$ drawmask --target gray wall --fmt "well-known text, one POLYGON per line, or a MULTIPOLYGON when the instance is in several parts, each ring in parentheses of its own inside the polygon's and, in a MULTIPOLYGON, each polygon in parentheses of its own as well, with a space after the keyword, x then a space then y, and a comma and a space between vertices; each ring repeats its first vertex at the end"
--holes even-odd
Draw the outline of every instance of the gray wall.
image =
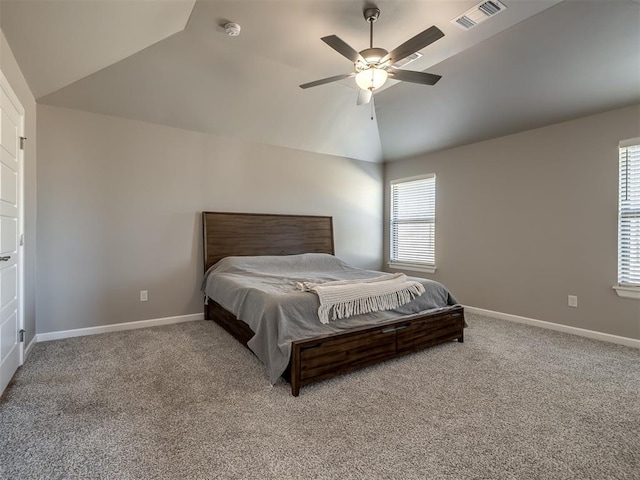
POLYGON ((388 185, 391 180, 429 173, 437 174, 436 251, 437 273, 428 276, 449 286, 462 304, 632 338, 640 338, 640 301, 618 297, 612 288, 617 282, 617 239, 618 141, 640 136, 640 106, 633 106, 580 119, 385 165, 385 257, 388 261, 388 185), (578 309, 567 307, 568 294, 578 295, 578 309))
POLYGON ((38 333, 48 332, 203 312, 202 297, 199 288, 202 276, 201 210, 333 215, 337 255, 351 263, 369 268, 380 269, 382 252, 382 165, 278 147, 250 144, 189 131, 62 108, 38 105, 38 246, 38 333), (139 302, 139 290, 149 290, 149 302, 139 302))
POLYGON ((36 104, 35 99, 24 78, 20 69, 2 32, 0 30, 0 69, 4 74, 25 110, 25 135, 27 139, 24 156, 24 221, 25 245, 23 249, 24 267, 24 318, 26 334, 25 338, 27 346, 32 340, 36 331, 36 293, 35 289, 36 281, 36 104))

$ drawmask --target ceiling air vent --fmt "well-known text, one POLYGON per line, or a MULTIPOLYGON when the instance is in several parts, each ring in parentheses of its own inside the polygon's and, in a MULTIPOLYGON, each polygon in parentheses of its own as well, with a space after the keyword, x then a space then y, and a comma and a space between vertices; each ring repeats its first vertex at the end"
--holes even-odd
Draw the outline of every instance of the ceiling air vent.
POLYGON ((419 52, 415 52, 410 55, 400 60, 399 60, 392 65, 392 67, 396 68, 400 68, 405 66, 410 63, 422 57, 424 55, 419 52))
POLYGON ((477 5, 450 21, 455 24, 463 30, 468 30, 506 9, 506 6, 498 0, 488 0, 477 5))

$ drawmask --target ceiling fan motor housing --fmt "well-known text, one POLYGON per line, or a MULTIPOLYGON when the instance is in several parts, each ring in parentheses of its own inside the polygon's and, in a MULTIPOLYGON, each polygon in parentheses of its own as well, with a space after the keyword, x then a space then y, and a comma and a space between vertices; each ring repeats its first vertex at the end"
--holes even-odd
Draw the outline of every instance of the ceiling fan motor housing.
POLYGON ((355 63, 356 70, 360 71, 361 70, 366 68, 377 67, 384 67, 380 64, 380 60, 384 58, 388 53, 388 51, 382 48, 368 48, 359 52, 361 56, 365 59, 366 63, 359 61, 355 63))

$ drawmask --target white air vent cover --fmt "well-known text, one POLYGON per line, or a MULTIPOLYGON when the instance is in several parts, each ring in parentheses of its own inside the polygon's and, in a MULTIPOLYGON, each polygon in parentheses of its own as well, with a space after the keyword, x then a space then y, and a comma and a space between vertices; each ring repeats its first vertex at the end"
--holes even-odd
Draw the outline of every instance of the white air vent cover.
POLYGON ((489 1, 484 1, 465 12, 451 21, 453 23, 464 30, 468 30, 506 9, 506 6, 498 0, 487 0, 489 1))
POLYGON ((410 55, 400 60, 399 60, 392 65, 391 66, 395 68, 400 68, 422 57, 424 55, 419 52, 415 52, 410 55))

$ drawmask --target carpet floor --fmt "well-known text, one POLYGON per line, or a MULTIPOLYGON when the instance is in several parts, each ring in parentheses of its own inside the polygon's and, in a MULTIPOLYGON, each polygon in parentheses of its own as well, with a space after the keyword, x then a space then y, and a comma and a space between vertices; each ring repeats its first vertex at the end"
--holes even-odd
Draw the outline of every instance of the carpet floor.
POLYGON ((351 374, 302 388, 299 398, 292 397, 288 383, 269 384, 258 360, 213 322, 201 321, 47 342, 36 344, 0 403, 0 478, 5 479, 366 479, 640 479, 640 350, 481 316, 469 314, 464 344, 453 342, 351 374))

